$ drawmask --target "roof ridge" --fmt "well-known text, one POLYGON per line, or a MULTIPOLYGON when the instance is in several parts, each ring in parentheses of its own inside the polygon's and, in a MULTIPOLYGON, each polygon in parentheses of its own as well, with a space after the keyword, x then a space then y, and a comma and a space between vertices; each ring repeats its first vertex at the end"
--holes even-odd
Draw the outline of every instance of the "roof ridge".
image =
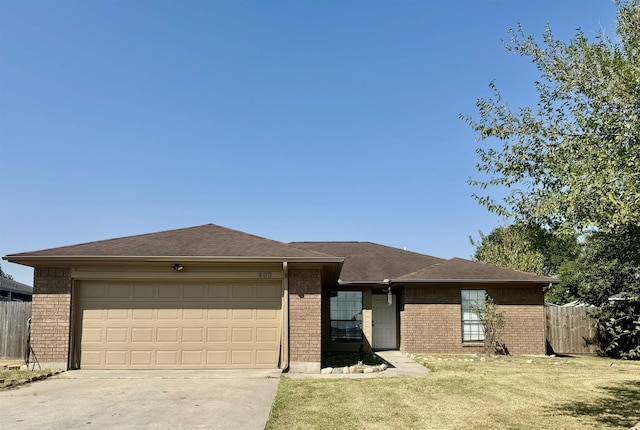
MULTIPOLYGON (((99 243, 103 243, 133 238, 139 238, 152 235, 168 233, 183 230, 187 230, 209 226, 213 226, 217 227, 226 228, 210 223, 197 226, 179 228, 164 230, 157 232, 152 232, 137 234, 121 236, 113 238, 101 239, 94 240, 70 245, 56 246, 27 252, 25 253, 41 252, 70 248, 74 247, 94 244, 99 243)), ((18 255, 23 253, 19 253, 17 254, 8 254, 11 255, 18 255)))

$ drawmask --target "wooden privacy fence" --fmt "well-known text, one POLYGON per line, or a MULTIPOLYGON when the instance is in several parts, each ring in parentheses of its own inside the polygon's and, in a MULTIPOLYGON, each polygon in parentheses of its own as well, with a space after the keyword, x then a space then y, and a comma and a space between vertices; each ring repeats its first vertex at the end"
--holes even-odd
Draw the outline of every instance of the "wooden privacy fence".
POLYGON ((31 302, 0 302, 0 359, 13 359, 24 358, 28 331, 28 321, 31 315, 31 302))
POLYGON ((595 342, 596 331, 592 324, 587 314, 596 308, 568 306, 566 307, 558 306, 545 306, 546 332, 548 346, 552 349, 547 353, 564 354, 596 354, 599 348, 595 342))

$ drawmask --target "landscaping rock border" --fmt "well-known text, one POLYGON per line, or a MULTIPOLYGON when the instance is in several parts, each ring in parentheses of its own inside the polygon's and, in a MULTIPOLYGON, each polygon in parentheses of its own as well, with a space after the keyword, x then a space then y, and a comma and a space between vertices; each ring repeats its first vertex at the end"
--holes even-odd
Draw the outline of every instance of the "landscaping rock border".
POLYGON ((345 374, 368 373, 377 373, 385 371, 388 367, 384 362, 383 364, 372 366, 374 365, 357 365, 347 366, 340 368, 327 367, 320 370, 320 374, 345 374))

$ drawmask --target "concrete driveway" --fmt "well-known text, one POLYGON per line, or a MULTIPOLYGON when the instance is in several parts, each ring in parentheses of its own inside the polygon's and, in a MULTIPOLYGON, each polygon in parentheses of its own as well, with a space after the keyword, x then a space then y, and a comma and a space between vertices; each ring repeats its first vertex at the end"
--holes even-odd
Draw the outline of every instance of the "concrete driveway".
POLYGON ((39 381, 19 388, 0 392, 0 427, 10 429, 126 429, 133 428, 166 429, 248 429, 263 430, 268 419, 280 376, 280 370, 160 371, 91 371, 79 370, 67 372, 43 381, 39 381))

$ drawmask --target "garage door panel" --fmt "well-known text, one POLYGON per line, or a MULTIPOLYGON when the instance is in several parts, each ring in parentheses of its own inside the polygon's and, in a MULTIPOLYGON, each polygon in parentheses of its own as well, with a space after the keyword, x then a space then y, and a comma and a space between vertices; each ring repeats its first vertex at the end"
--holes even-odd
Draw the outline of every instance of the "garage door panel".
POLYGON ((108 285, 107 290, 107 297, 111 299, 124 298, 129 298, 131 294, 131 289, 128 285, 124 285, 112 284, 113 285, 108 285))
POLYGON ((280 299, 281 295, 281 291, 280 286, 275 284, 270 284, 272 285, 267 285, 261 286, 257 289, 256 293, 256 297, 260 299, 280 299))
POLYGON ((183 320, 190 319, 203 320, 205 317, 205 311, 207 310, 200 308, 196 308, 194 309, 183 309, 182 312, 182 316, 183 320))
POLYGON ((232 293, 231 298, 249 298, 249 299, 254 297, 254 285, 246 285, 238 284, 231 286, 232 293))
POLYGON ((211 368, 248 367, 277 368, 279 358, 281 323, 281 284, 277 282, 256 284, 246 283, 223 283, 215 284, 195 283, 175 285, 167 284, 99 282, 81 282, 78 292, 82 317, 81 342, 81 368, 211 368))
POLYGON ((131 366, 141 366, 150 367, 154 364, 155 360, 155 351, 149 350, 142 350, 139 349, 131 351, 131 366))
POLYGON ((276 342, 278 338, 279 332, 277 327, 258 327, 256 330, 256 342, 276 342))
POLYGON ((207 342, 227 342, 229 337, 228 334, 229 329, 225 327, 214 327, 216 328, 208 327, 207 330, 207 342))
POLYGON ((272 362, 277 361, 278 357, 277 353, 272 348, 265 350, 256 350, 256 365, 261 366, 268 365, 272 362))
POLYGON ((230 367, 229 358, 229 351, 225 349, 226 350, 208 350, 206 353, 206 365, 213 367, 230 367))
POLYGON ((160 320, 178 320, 179 318, 179 309, 173 308, 166 308, 164 309, 158 309, 157 312, 157 319, 160 320))
POLYGON ((83 364, 89 367, 94 366, 99 366, 103 365, 104 361, 104 351, 99 350, 95 351, 86 351, 82 351, 81 359, 83 364))
POLYGON ((154 310, 152 309, 133 309, 132 312, 132 319, 135 320, 147 320, 149 321, 154 319, 154 310))
POLYGON ((183 296, 186 298, 198 298, 203 299, 207 297, 207 291, 206 286, 202 285, 185 285, 183 288, 183 296))
POLYGON ((155 294, 156 290, 155 286, 152 284, 138 284, 132 286, 133 294, 133 298, 142 298, 146 299, 155 298, 155 294))
POLYGON ((207 318, 210 320, 225 320, 229 319, 229 315, 230 315, 229 309, 224 308, 222 309, 208 309, 207 312, 207 318))
POLYGON ((179 331, 178 327, 162 327, 157 329, 157 343, 178 343, 178 335, 179 331))
POLYGON ((154 334, 155 330, 149 327, 133 327, 131 330, 131 343, 149 343, 154 342, 155 338, 154 334))
POLYGON ((197 327, 195 328, 182 328, 182 342, 195 342, 202 343, 204 340, 204 327, 197 327))
POLYGON ((178 366, 178 351, 174 350, 170 350, 166 351, 161 350, 156 352, 156 361, 155 366, 178 366))
POLYGON ((158 298, 180 298, 182 293, 182 289, 181 285, 160 285, 158 288, 158 298))
POLYGON ((188 366, 201 367, 205 364, 203 359, 204 355, 204 351, 200 350, 191 350, 193 351, 185 350, 181 350, 181 364, 188 366))
POLYGON ((231 366, 250 366, 254 363, 253 356, 253 349, 246 349, 244 350, 231 350, 231 366))
POLYGON ((129 328, 107 328, 106 333, 106 343, 116 343, 120 342, 122 343, 126 343, 128 339, 129 328))

